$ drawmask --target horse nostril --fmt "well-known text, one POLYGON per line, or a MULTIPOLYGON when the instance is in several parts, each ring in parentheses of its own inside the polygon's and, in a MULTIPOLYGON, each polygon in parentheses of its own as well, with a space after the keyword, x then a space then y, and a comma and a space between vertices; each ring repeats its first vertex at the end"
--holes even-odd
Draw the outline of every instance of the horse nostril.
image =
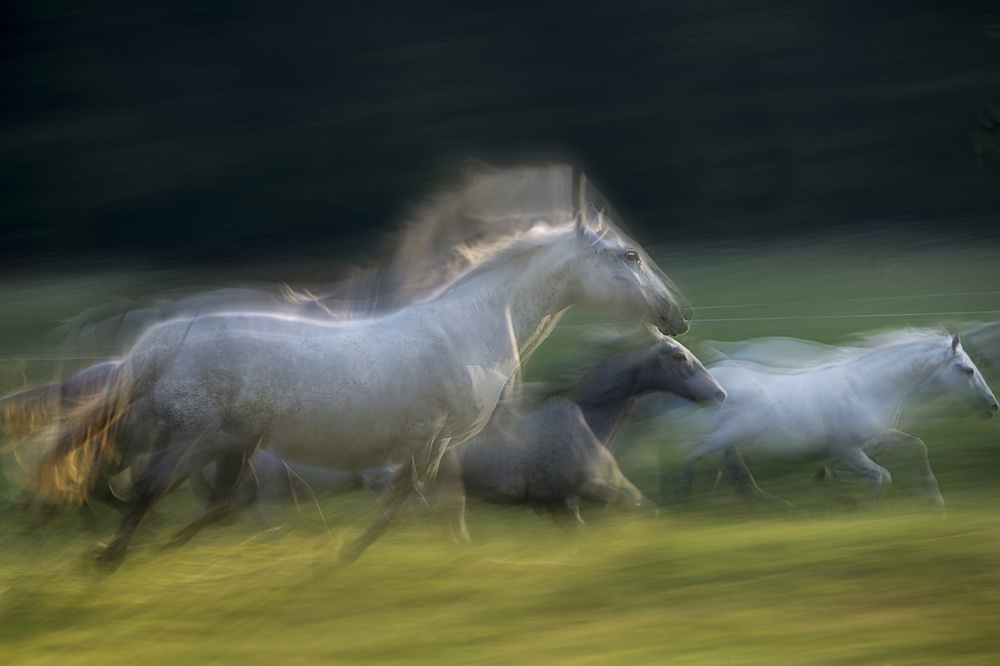
MULTIPOLYGON (((721 390, 716 392, 715 397, 716 402, 720 403, 724 403, 727 397, 726 392, 721 390)), ((996 410, 994 407, 994 413, 996 410)))
POLYGON ((998 405, 997 403, 993 403, 990 407, 990 411, 994 414, 996 414, 998 410, 998 405))

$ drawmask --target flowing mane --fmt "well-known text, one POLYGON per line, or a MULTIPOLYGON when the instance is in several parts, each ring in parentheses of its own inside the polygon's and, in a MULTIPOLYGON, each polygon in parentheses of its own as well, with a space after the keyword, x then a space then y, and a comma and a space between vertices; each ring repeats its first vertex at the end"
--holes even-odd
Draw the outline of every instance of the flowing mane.
POLYGON ((828 358, 825 362, 830 363, 851 361, 878 351, 883 352, 888 349, 921 343, 944 346, 946 342, 950 344, 951 334, 942 328, 919 328, 908 327, 902 328, 877 330, 855 336, 853 344, 841 348, 839 352, 828 358))
POLYGON ((855 347, 871 348, 905 344, 921 341, 929 341, 936 340, 946 337, 950 338, 951 334, 942 327, 928 328, 905 327, 903 328, 885 329, 877 330, 858 335, 854 338, 858 343, 855 347))
POLYGON ((345 316, 387 313, 410 304, 432 298, 481 266, 540 246, 575 223, 583 212, 601 213, 602 224, 618 228, 609 221, 614 209, 583 174, 564 164, 500 169, 477 162, 466 163, 456 184, 442 188, 412 209, 398 231, 388 237, 384 259, 366 268, 355 267, 340 279, 312 289, 284 287, 283 295, 294 303, 316 303, 331 314, 345 316))
POLYGON ((914 328, 910 327, 873 331, 853 336, 848 344, 841 346, 832 346, 791 338, 767 338, 740 342, 728 346, 723 343, 709 343, 707 347, 721 358, 710 363, 710 367, 735 365, 773 374, 796 374, 809 372, 821 366, 830 366, 853 362, 875 353, 884 355, 887 350, 920 343, 944 346, 952 337, 944 328, 914 328))
POLYGON ((572 168, 566 165, 497 169, 477 163, 465 169, 458 184, 441 190, 412 210, 402 228, 390 241, 391 256, 385 267, 381 283, 406 301, 450 282, 527 234, 533 235, 546 226, 557 229, 574 221, 581 202, 575 199, 580 186, 572 168))
POLYGON ((439 294, 461 277, 492 259, 532 248, 532 242, 541 242, 547 231, 567 227, 588 207, 607 212, 612 209, 584 175, 563 164, 500 169, 478 164, 467 164, 456 184, 442 189, 411 210, 400 230, 389 238, 381 258, 370 259, 363 264, 339 267, 328 280, 312 284, 250 283, 221 288, 176 290, 86 311, 61 327, 56 338, 63 351, 83 349, 109 358, 130 346, 145 329, 158 322, 210 312, 236 310, 271 311, 323 318, 363 318, 387 314, 439 294))

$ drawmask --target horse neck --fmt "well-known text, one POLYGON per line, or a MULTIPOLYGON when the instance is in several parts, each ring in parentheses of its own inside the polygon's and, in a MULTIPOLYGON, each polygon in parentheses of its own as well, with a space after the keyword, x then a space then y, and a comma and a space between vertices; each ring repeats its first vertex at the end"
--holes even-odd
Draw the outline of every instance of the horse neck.
POLYGON ((579 405, 591 429, 600 441, 607 446, 612 440, 633 411, 640 395, 645 391, 639 384, 637 375, 639 367, 634 364, 624 363, 620 354, 604 362, 585 376, 570 394, 570 398, 579 405))
POLYGON ((529 248, 476 269, 457 281, 446 293, 426 304, 428 314, 442 321, 460 321, 467 341, 475 347, 480 366, 505 366, 512 374, 514 367, 544 339, 575 300, 574 285, 574 255, 566 251, 563 242, 529 248))
POLYGON ((928 383, 941 366, 946 358, 941 347, 926 340, 909 343, 905 343, 881 350, 876 350, 857 359, 855 363, 868 379, 866 386, 875 399, 880 399, 891 409, 898 410, 928 383), (926 354, 921 348, 931 348, 926 354))

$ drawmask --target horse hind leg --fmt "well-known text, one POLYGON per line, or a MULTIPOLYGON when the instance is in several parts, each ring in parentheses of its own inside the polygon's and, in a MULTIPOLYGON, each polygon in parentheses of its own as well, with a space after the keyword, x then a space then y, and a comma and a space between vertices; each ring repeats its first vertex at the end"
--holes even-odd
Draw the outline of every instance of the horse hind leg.
POLYGON ((554 521, 558 526, 572 532, 579 532, 585 528, 586 524, 581 515, 579 509, 579 497, 571 496, 560 501, 552 502, 545 505, 551 514, 554 521))
POLYGON ((152 508, 170 489, 186 452, 185 447, 178 445, 178 439, 165 430, 161 430, 157 435, 153 451, 145 467, 133 484, 133 495, 128 501, 117 529, 109 544, 101 551, 97 558, 98 565, 110 569, 117 568, 123 559, 133 535, 152 508))
POLYGON ((622 477, 618 481, 623 484, 623 488, 619 488, 601 479, 592 479, 582 484, 578 491, 579 497, 586 499, 625 509, 639 509, 651 512, 655 518, 659 514, 659 509, 658 505, 644 497, 639 489, 622 477))
POLYGON ((101 478, 91 491, 87 499, 85 505, 89 505, 91 499, 95 500, 106 506, 119 512, 124 511, 128 505, 127 501, 120 498, 114 491, 112 487, 112 480, 106 476, 101 478))
POLYGON ((451 448, 444 452, 440 462, 438 472, 433 485, 433 493, 436 499, 436 503, 442 505, 447 514, 452 539, 459 543, 470 544, 471 540, 469 535, 465 516, 466 500, 466 491, 462 477, 461 462, 455 449, 451 448))
MULTIPOLYGON (((203 513, 190 524, 175 534, 166 547, 178 547, 187 543, 204 528, 221 521, 231 514, 239 502, 237 498, 244 480, 248 478, 245 472, 248 468, 248 452, 242 450, 228 453, 220 458, 216 463, 215 483, 209 504, 203 513)), ((243 504, 251 504, 257 492, 251 498, 243 504)), ((251 475, 249 479, 256 485, 256 479, 251 475)))

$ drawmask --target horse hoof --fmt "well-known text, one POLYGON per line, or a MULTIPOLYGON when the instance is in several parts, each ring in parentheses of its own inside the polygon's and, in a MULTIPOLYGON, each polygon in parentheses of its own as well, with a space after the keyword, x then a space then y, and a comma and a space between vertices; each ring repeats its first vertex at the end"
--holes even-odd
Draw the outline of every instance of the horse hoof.
POLYGON ((276 526, 262 530, 262 535, 266 538, 271 539, 275 539, 279 537, 284 535, 288 530, 286 526, 276 526))
POLYGON ((94 563, 97 568, 107 572, 113 572, 120 566, 123 560, 123 554, 114 552, 109 548, 107 548, 97 556, 94 563))
POLYGON ((337 565, 348 565, 354 563, 360 556, 364 549, 352 544, 346 544, 339 550, 337 558, 337 565))
POLYGON ((813 473, 812 478, 817 481, 823 481, 827 479, 832 478, 834 475, 829 468, 824 466, 819 468, 813 473))
POLYGON ((94 561, 96 566, 107 571, 112 571, 118 568, 123 561, 128 544, 114 539, 107 546, 99 542, 93 545, 89 551, 92 554, 96 554, 94 561))
POLYGON ((103 555, 107 550, 108 546, 102 542, 97 541, 85 550, 83 554, 84 558, 96 560, 103 556, 103 555))
POLYGON ((471 546, 473 541, 466 531, 465 533, 452 534, 452 541, 457 544, 461 546, 471 546))
POLYGON ((939 515, 943 517, 946 513, 946 508, 945 503, 942 499, 939 498, 935 499, 929 500, 929 510, 933 513, 939 515))

